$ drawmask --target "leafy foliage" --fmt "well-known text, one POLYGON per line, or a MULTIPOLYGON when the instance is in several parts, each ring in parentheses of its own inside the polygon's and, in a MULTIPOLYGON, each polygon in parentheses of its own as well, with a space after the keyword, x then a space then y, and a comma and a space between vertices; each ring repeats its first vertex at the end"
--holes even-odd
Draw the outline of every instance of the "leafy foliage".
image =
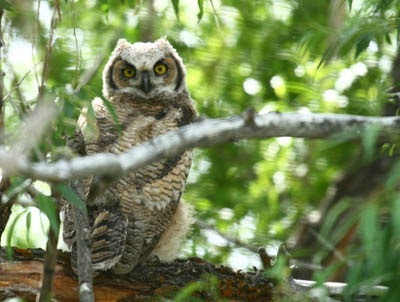
MULTIPOLYGON (((240 113, 250 107, 262 112, 279 111, 322 112, 367 115, 382 115, 390 105, 391 67, 397 52, 400 2, 376 0, 340 1, 287 0, 271 1, 149 1, 145 2, 113 0, 85 1, 41 1, 3 1, 6 9, 4 35, 6 54, 3 65, 6 72, 5 87, 11 96, 5 103, 6 144, 11 144, 15 139, 24 114, 36 106, 37 82, 41 77, 41 64, 34 66, 44 58, 52 13, 57 2, 60 7, 61 19, 56 28, 56 40, 53 46, 46 89, 48 99, 59 98, 60 115, 52 128, 32 150, 32 159, 53 161, 67 156, 64 137, 73 133, 79 113, 95 96, 101 96, 101 67, 76 96, 72 93, 83 73, 91 68, 99 54, 109 54, 118 38, 137 41, 157 38, 165 34, 183 58, 188 72, 187 77, 188 85, 199 112, 210 117, 220 117, 240 113), (29 71, 21 85, 16 84, 29 71)), ((397 157, 397 145, 381 146, 376 135, 377 129, 366 129, 361 145, 350 136, 339 137, 333 141, 308 141, 296 138, 278 138, 261 141, 243 141, 195 151, 195 158, 184 198, 197 208, 197 218, 215 226, 221 232, 235 237, 252 246, 275 246, 279 241, 290 246, 309 214, 323 215, 320 205, 331 196, 337 182, 342 175, 373 164, 382 157, 392 159, 397 157)), ((341 280, 346 280, 352 285, 348 289, 349 296, 362 285, 385 284, 390 286, 398 282, 399 210, 398 192, 399 166, 397 161, 390 173, 381 176, 372 193, 344 193, 326 215, 317 232, 322 243, 316 251, 300 245, 291 251, 295 257, 306 256, 314 264, 329 266, 328 270, 315 271, 312 276, 321 283, 344 270, 341 280), (342 251, 340 259, 326 261, 350 233, 353 239, 342 251), (380 217, 387 217, 387 223, 380 223, 380 217)), ((239 268, 260 266, 258 256, 239 248, 211 231, 196 228, 184 248, 184 256, 198 256, 220 263, 228 263, 239 268)), ((3 236, 10 245, 13 234, 29 229, 36 227, 32 222, 35 215, 16 206, 12 220, 3 236), (24 227, 16 222, 26 217, 24 227)), ((35 203, 50 219, 50 225, 54 225, 54 211, 48 197, 40 194, 35 203)), ((67 187, 59 185, 58 189, 70 202, 81 203, 67 187)), ((400 290, 393 286, 387 297, 388 302, 400 298, 400 290)), ((17 199, 26 198, 24 189, 16 194, 17 199)), ((187 292, 203 284, 189 286, 187 292)), ((13 186, 18 186, 18 180, 12 179, 13 186)), ((89 106, 88 116, 94 115, 89 106)))

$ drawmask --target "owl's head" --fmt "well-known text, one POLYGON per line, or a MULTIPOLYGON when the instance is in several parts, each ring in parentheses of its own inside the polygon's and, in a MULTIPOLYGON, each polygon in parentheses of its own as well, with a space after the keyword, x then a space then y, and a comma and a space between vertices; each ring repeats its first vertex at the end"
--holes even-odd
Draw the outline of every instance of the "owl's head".
POLYGON ((166 97, 171 96, 183 91, 187 91, 185 81, 185 76, 186 72, 181 59, 174 48, 164 37, 154 42, 143 43, 139 42, 131 44, 124 39, 119 40, 115 49, 111 55, 103 71, 103 94, 108 99, 114 96, 125 95, 131 95, 146 99, 156 98, 159 96, 166 97))

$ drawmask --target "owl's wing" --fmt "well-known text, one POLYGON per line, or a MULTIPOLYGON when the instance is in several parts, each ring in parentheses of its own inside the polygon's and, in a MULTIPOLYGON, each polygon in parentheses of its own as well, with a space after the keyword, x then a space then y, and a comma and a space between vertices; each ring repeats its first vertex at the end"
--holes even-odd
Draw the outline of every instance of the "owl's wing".
MULTIPOLYGON (((92 258, 93 270, 106 270, 118 262, 123 252, 126 238, 128 222, 127 218, 123 216, 118 205, 114 202, 106 202, 107 206, 99 207, 91 205, 87 205, 89 217, 89 223, 92 229, 91 237, 92 239, 92 258)), ((92 154, 103 151, 102 145, 98 142, 107 139, 99 136, 101 132, 107 135, 113 135, 113 131, 107 131, 107 127, 114 125, 109 116, 108 112, 101 99, 97 98, 92 101, 92 105, 95 115, 95 120, 89 117, 87 108, 83 109, 78 120, 79 129, 74 134, 81 136, 78 141, 83 141, 84 145, 83 149, 77 149, 81 155, 92 154)), ((63 222, 63 238, 68 247, 72 250, 71 264, 74 271, 77 272, 77 258, 75 233, 75 229, 72 210, 72 205, 65 201, 63 208, 64 221, 63 222)), ((86 197, 94 177, 88 177, 81 181, 82 188, 86 197)), ((103 194, 102 198, 106 198, 103 194)))
POLYGON ((103 102, 101 98, 96 98, 90 103, 94 113, 94 118, 90 116, 88 108, 84 108, 81 113, 78 119, 78 125, 81 132, 84 138, 86 144, 86 148, 87 154, 92 154, 104 151, 104 147, 108 145, 109 141, 115 141, 115 138, 118 137, 118 132, 114 122, 107 108, 103 102))
MULTIPOLYGON (((151 164, 128 175, 119 180, 117 186, 120 193, 121 210, 128 218, 128 225, 125 250, 119 262, 113 268, 113 272, 121 274, 131 271, 138 263, 144 261, 151 253, 159 241, 165 231, 171 224, 179 204, 191 163, 192 155, 189 150, 176 158, 164 160, 151 164)), ((161 253, 156 254, 162 259, 164 258, 161 253)))

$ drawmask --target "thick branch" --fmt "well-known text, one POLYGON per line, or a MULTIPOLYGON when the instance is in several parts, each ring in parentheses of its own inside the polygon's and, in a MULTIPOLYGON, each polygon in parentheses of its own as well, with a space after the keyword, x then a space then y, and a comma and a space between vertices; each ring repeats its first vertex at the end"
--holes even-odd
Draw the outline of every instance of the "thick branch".
POLYGON ((390 142, 398 135, 400 127, 400 117, 369 117, 350 115, 327 114, 271 113, 263 115, 254 115, 250 113, 243 116, 236 116, 220 119, 208 119, 189 125, 168 133, 131 149, 125 153, 120 155, 99 153, 91 156, 75 158, 69 161, 62 160, 52 164, 44 163, 33 163, 22 157, 16 158, 16 154, 11 154, 3 149, 0 153, 0 166, 10 175, 22 175, 47 181, 62 181, 80 178, 95 174, 116 177, 138 169, 154 161, 175 156, 188 149, 209 146, 219 143, 252 138, 265 138, 285 136, 319 139, 325 139, 344 133, 347 137, 351 132, 352 138, 360 137, 367 126, 375 125, 380 126, 382 139, 390 142))
MULTIPOLYGON (((179 259, 169 263, 149 262, 136 268, 133 272, 125 275, 114 275, 109 272, 103 272, 95 278, 93 289, 96 302, 121 301, 164 301, 175 296, 177 292, 192 282, 202 283, 192 295, 203 298, 207 301, 214 301, 215 296, 228 299, 232 301, 271 301, 276 287, 264 276, 263 271, 246 272, 236 271, 221 265, 214 265, 197 258, 184 260, 179 259)), ((1 261, 6 258, 5 248, 0 248, 0 300, 15 296, 22 297, 29 301, 34 301, 35 295, 41 286, 39 282, 43 269, 42 263, 43 251, 38 249, 30 250, 14 249, 14 261, 1 261)), ((68 272, 70 255, 60 251, 54 281, 54 298, 58 301, 78 301, 77 297, 79 289, 78 283, 68 272)), ((287 292, 282 295, 290 296, 292 292, 287 292)))
MULTIPOLYGON (((277 285, 266 278, 263 270, 256 270, 252 272, 235 271, 230 268, 219 265, 214 265, 198 258, 185 259, 178 259, 170 263, 148 263, 138 267, 131 273, 124 275, 114 275, 109 272, 102 272, 94 281, 94 294, 97 302, 114 301, 162 301, 175 296, 178 291, 185 287, 191 282, 199 282, 203 283, 192 295, 203 298, 207 301, 214 301, 218 297, 233 301, 304 301, 309 294, 306 292, 317 284, 313 281, 290 279, 288 283, 277 285), (217 282, 213 281, 212 276, 216 277, 217 282)), ((23 297, 29 301, 35 301, 35 294, 39 291, 40 285, 39 280, 42 273, 42 262, 44 251, 39 249, 24 250, 15 248, 13 252, 14 257, 13 261, 1 261, 6 259, 6 248, 0 248, 0 299, 18 296, 23 297)), ((78 282, 68 273, 70 254, 60 252, 54 281, 54 298, 58 301, 78 301, 78 282)), ((372 286, 368 287, 361 287, 355 295, 357 301, 373 301, 387 293, 387 287, 381 286, 372 286)), ((326 282, 324 286, 330 296, 334 296, 336 301, 341 301, 347 283, 326 282)))

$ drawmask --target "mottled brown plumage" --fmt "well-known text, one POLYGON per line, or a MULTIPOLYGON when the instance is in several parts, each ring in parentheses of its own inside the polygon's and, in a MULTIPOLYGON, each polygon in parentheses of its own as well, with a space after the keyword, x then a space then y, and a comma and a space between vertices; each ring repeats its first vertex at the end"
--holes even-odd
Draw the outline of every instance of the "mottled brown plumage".
MULTIPOLYGON (((92 261, 94 270, 106 270, 111 268, 115 273, 128 273, 140 262, 144 262, 150 255, 156 255, 162 261, 172 260, 176 254, 181 242, 193 221, 192 208, 181 199, 192 158, 191 152, 187 151, 174 158, 166 159, 153 163, 112 182, 107 188, 92 201, 87 203, 90 224, 92 228, 92 261)), ((91 102, 97 121, 91 121, 87 116, 87 111, 83 111, 78 122, 85 140, 85 150, 80 152, 89 154, 104 152, 119 154, 134 146, 194 121, 196 113, 185 83, 185 70, 181 60, 167 40, 161 39, 153 43, 139 43, 131 44, 121 39, 104 69, 103 78, 103 93, 114 109, 120 126, 119 132, 114 118, 100 97, 91 102)), ((72 247, 72 263, 76 265, 75 235, 70 205, 64 207, 64 239, 68 245, 72 247)), ((94 177, 82 181, 87 196, 94 177)))

